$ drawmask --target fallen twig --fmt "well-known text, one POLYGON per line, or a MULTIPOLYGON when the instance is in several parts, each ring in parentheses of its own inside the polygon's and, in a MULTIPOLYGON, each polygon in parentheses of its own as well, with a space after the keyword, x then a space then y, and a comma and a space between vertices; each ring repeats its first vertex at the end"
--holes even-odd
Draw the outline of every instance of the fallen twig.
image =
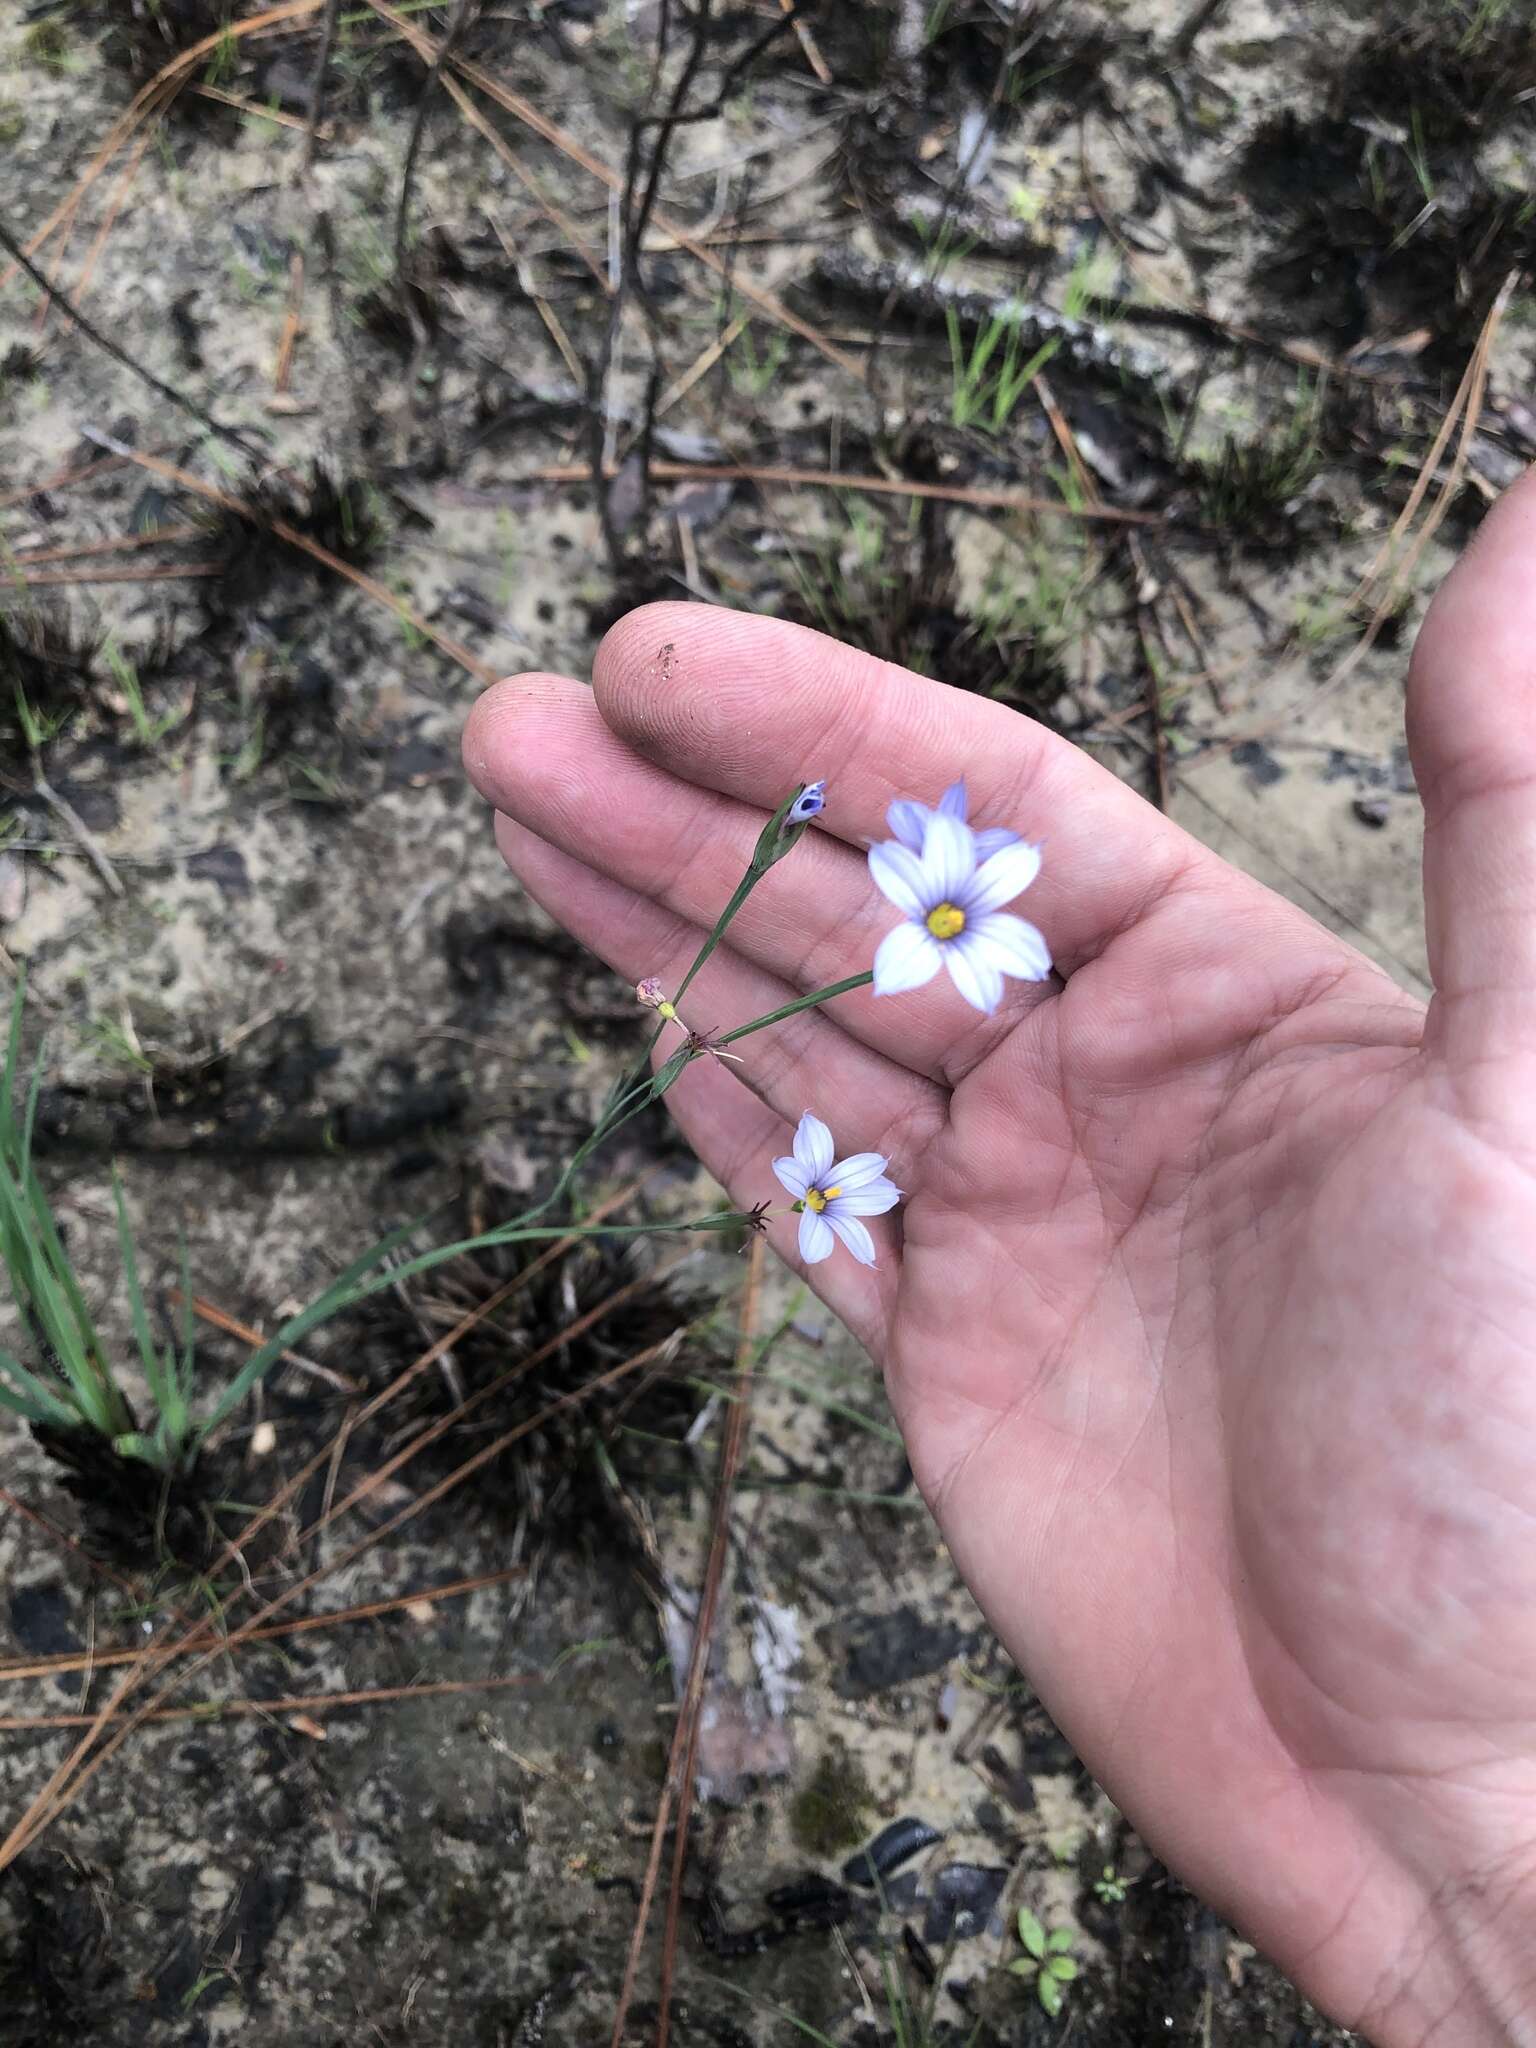
POLYGON ((105 852, 73 806, 49 784, 43 772, 39 756, 34 749, 32 757, 32 792, 62 819, 111 894, 121 898, 125 893, 123 885, 105 852))
MULTIPOLYGON (((285 1714, 396 1702, 410 1699, 459 1695, 479 1691, 521 1688, 544 1682, 540 1673, 465 1680, 427 1682, 414 1685, 363 1689, 350 1692, 284 1696, 269 1699, 241 1698, 182 1706, 162 1706, 136 1710, 133 1717, 139 1724, 190 1720, 204 1722, 254 1715, 273 1717, 285 1714)), ((0 1733, 94 1727, 100 1717, 90 1713, 61 1713, 48 1715, 0 1717, 0 1733)), ((108 1717, 109 1723, 122 1717, 116 1709, 108 1717)))
POLYGON ((663 1958, 656 2048, 665 2048, 669 2023, 670 1990, 696 1761, 699 1714, 708 1667, 714 1620, 728 1543, 730 1498, 741 1463, 750 1405, 746 1397, 755 1339, 757 1304, 763 1265, 763 1239, 755 1236, 751 1244, 740 1313, 737 1370, 741 1394, 730 1405, 724 1436, 704 1584, 696 1616, 688 1669, 652 1833, 650 1848, 611 2036, 611 2048, 621 2048, 669 1824, 676 1807, 676 1833, 663 1958))
MULTIPOLYGON (((249 1644, 276 1640, 369 1619, 503 1584, 526 1579, 528 1567, 520 1565, 438 1586, 421 1589, 382 1600, 311 1615, 254 1630, 242 1640, 249 1644)), ((91 1653, 69 1652, 30 1661, 0 1662, 0 1683, 65 1675, 88 1668, 101 1669, 135 1662, 145 1654, 143 1644, 131 1648, 91 1653)), ((116 1581, 130 1592, 135 1590, 126 1579, 116 1581)), ((188 1646, 176 1643, 172 1652, 183 1653, 188 1646)))
MULTIPOLYGON (((685 463, 659 460, 652 464, 652 474, 661 481, 708 481, 735 480, 769 486, 803 486, 930 499, 988 509, 1055 514, 1066 518, 1132 525, 1159 526, 1167 524, 1166 515, 1150 511, 1100 505, 1076 507, 1064 501, 1004 487, 952 485, 878 475, 761 465, 685 463)), ((524 481, 591 484, 592 474, 588 463, 548 464, 530 472, 524 481)))
POLYGON ((0 221, 0 246, 49 298, 57 303, 86 337, 155 392, 197 421, 203 428, 236 447, 252 459, 265 460, 264 452, 241 431, 219 421, 195 400, 170 385, 137 360, 86 317, 62 289, 41 270, 0 221))

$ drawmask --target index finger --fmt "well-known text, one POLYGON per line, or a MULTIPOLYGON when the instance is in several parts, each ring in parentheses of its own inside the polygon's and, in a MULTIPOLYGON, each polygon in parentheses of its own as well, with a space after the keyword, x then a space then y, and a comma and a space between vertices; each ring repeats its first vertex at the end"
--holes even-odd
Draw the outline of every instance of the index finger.
POLYGON ((1069 974, 1133 924, 1179 880, 1225 867, 1217 857, 1066 740, 1010 708, 912 673, 798 625, 696 604, 658 603, 631 612, 607 633, 597 652, 592 683, 605 722, 630 745, 691 783, 770 809, 797 779, 827 778, 836 795, 821 823, 859 847, 888 836, 885 811, 896 796, 934 804, 947 785, 965 777, 973 826, 1008 826, 1027 840, 1047 842, 1044 867, 1023 908, 1047 935, 1058 965, 1069 974))

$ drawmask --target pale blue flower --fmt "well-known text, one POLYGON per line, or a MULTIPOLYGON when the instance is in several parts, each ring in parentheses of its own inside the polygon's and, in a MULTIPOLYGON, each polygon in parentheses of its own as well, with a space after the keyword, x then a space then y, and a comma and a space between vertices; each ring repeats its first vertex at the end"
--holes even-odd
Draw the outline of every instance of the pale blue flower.
POLYGON ((860 1153, 835 1162, 833 1139, 827 1126, 808 1111, 801 1117, 793 1142, 793 1154, 773 1160, 773 1169, 781 1184, 803 1205, 799 1226, 799 1252, 805 1264, 816 1264, 832 1254, 835 1239, 841 1242, 860 1263, 872 1267, 876 1261, 875 1245, 861 1218, 886 1213, 901 1199, 901 1192, 885 1175, 888 1159, 876 1153, 860 1153))
POLYGON ((1043 936, 1032 924, 1001 909, 1025 891, 1041 869, 1041 849, 1010 835, 1010 842, 982 857, 975 834, 960 815, 941 806, 927 813, 917 851, 901 841, 874 845, 868 857, 872 878, 885 896, 902 912, 904 921, 880 943, 873 965, 875 995, 890 995, 925 985, 944 966, 964 1000, 983 1013, 992 1014, 1002 997, 1004 977, 1041 982, 1051 973, 1051 958, 1043 936))
POLYGON ((791 805, 786 816, 786 828, 805 824, 822 811, 825 805, 826 780, 822 779, 807 785, 791 805))
MULTIPOLYGON (((934 808, 910 798, 898 798, 888 807, 887 824, 895 839, 914 854, 921 854, 925 826, 935 811, 956 818, 963 824, 968 822, 966 785, 962 777, 947 788, 934 808)), ((993 827, 974 831, 978 860, 984 860, 1003 848, 1020 842, 1020 836, 1007 828, 993 827)))

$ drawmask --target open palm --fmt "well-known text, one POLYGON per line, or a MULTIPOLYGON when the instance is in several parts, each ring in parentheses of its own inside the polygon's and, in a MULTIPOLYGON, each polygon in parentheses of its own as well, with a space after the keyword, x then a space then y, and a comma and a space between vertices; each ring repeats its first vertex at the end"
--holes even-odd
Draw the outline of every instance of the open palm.
POLYGON ((741 873, 766 813, 797 779, 829 778, 818 828, 757 889, 684 1005, 692 1026, 731 1025, 867 966, 897 915, 871 885, 865 853, 895 795, 933 800, 963 774, 974 821, 1046 841, 1044 872, 1022 906, 1050 940, 1064 985, 1012 985, 995 1017, 968 1010, 945 978, 898 997, 861 990, 745 1042, 742 1069, 699 1060, 667 1098, 699 1155, 744 1206, 776 1194, 771 1165, 805 1108, 830 1124, 840 1152, 886 1152, 906 1203, 871 1226, 881 1257, 871 1272, 839 1252, 810 1277, 881 1361, 919 1479, 969 1585, 1092 1770, 1168 1861, 1238 1921, 1328 2009, 1390 2046, 1536 2040, 1536 1977, 1523 1938, 1536 1914, 1536 621, 1536 484, 1512 492, 1438 599, 1415 656, 1410 725, 1427 815, 1426 890, 1436 997, 1428 1013, 1361 956, 1200 846, 1076 750, 1021 717, 786 625, 680 604, 635 612, 603 642, 593 686, 537 675, 497 685, 472 714, 465 759, 525 888, 626 978, 675 984, 741 873))

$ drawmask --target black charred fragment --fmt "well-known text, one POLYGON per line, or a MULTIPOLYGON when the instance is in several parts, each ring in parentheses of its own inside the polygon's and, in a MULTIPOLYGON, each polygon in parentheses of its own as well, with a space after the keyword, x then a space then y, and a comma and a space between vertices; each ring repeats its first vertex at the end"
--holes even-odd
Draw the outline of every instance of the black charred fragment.
POLYGON ((905 1816, 888 1824, 871 1842, 843 1865, 842 1876, 847 1883, 863 1888, 874 1888, 922 1850, 944 1839, 940 1832, 916 1816, 905 1816))

